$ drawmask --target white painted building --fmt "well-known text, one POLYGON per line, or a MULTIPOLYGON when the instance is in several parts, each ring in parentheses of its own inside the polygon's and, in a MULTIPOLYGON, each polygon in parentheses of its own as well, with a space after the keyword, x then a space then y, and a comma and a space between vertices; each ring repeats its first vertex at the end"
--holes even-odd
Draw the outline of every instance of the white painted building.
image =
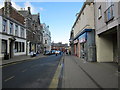
POLYGON ((49 26, 45 26, 47 25, 44 23, 42 24, 43 28, 43 40, 44 50, 50 51, 51 49, 51 32, 49 30, 49 26))
POLYGON ((6 57, 11 58, 15 56, 26 55, 26 30, 24 24, 24 17, 18 13, 16 9, 15 9, 11 6, 10 2, 8 2, 6 3, 7 7, 9 7, 7 6, 11 7, 11 11, 10 9, 7 13, 5 13, 6 9, 5 11, 6 8, 4 7, 0 9, 0 47, 1 45, 0 54, 0 58, 4 58, 5 59, 6 57), (18 16, 20 17, 15 17, 18 16))

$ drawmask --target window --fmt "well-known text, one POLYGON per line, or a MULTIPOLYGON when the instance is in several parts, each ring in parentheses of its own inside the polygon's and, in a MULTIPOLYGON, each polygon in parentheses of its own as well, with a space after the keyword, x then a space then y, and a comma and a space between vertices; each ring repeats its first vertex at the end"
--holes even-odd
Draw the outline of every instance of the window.
POLYGON ((16 25, 15 28, 15 36, 18 36, 18 25, 16 25))
POLYGON ((7 32, 7 20, 3 19, 3 32, 7 32))
POLYGON ((113 6, 113 0, 106 0, 106 9, 108 9, 112 4, 113 6))
POLYGON ((24 28, 21 27, 21 37, 25 38, 24 37, 24 28))
POLYGON ((113 19, 114 18, 114 14, 113 11, 114 5, 112 1, 113 0, 106 0, 106 6, 105 17, 105 21, 106 23, 113 19))
POLYGON ((47 40, 45 40, 45 44, 47 44, 47 40))
POLYGON ((20 43, 22 44, 21 47, 22 48, 21 51, 24 52, 24 42, 20 43))
POLYGON ((10 34, 13 34, 13 23, 10 23, 10 34))
POLYGON ((18 52, 18 42, 15 42, 15 53, 18 52))
POLYGON ((18 45, 18 51, 21 52, 21 42, 19 42, 18 45))
POLYGON ((25 48, 25 46, 24 42, 15 42, 15 52, 24 52, 25 48))
POLYGON ((98 9, 98 18, 99 20, 102 16, 102 14, 101 5, 98 9))
POLYGON ((8 53, 7 52, 7 41, 6 40, 2 40, 2 54, 8 53))

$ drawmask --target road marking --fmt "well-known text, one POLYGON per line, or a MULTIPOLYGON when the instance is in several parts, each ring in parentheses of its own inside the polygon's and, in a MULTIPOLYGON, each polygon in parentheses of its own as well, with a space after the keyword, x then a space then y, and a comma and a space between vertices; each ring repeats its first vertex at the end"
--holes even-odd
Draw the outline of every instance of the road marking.
POLYGON ((59 79, 62 67, 61 62, 60 60, 60 64, 59 62, 57 69, 51 82, 49 86, 49 88, 58 88, 59 79))
POLYGON ((5 67, 16 64, 21 63, 19 62, 12 62, 14 63, 10 63, 6 65, 3 65, 2 68, 5 67))
POLYGON ((12 76, 4 80, 6 82, 14 78, 16 76, 12 76))
POLYGON ((28 71, 26 70, 28 69, 24 69, 24 70, 21 71, 23 72, 28 71))

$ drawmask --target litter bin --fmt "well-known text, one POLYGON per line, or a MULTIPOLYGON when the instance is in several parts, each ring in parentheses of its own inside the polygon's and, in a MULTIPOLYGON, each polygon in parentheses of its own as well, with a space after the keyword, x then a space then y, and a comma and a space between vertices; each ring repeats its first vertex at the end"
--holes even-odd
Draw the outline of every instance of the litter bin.
POLYGON ((9 59, 9 54, 7 53, 4 54, 4 59, 7 60, 9 59))

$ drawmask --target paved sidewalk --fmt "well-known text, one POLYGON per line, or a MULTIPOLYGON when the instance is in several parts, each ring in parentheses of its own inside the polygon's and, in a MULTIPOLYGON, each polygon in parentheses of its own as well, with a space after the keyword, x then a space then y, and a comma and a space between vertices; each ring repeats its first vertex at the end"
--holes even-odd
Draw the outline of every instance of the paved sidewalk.
POLYGON ((42 54, 38 54, 38 55, 34 57, 23 55, 25 56, 17 56, 12 58, 8 60, 2 60, 2 65, 8 64, 11 63, 23 61, 28 60, 38 59, 43 57, 47 57, 46 56, 42 54))
POLYGON ((62 84, 62 88, 102 88, 100 89, 105 88, 118 88, 118 71, 117 73, 118 69, 117 64, 113 63, 105 63, 89 62, 85 62, 84 60, 80 60, 80 58, 73 56, 68 56, 66 55, 64 60, 63 77, 62 84))

